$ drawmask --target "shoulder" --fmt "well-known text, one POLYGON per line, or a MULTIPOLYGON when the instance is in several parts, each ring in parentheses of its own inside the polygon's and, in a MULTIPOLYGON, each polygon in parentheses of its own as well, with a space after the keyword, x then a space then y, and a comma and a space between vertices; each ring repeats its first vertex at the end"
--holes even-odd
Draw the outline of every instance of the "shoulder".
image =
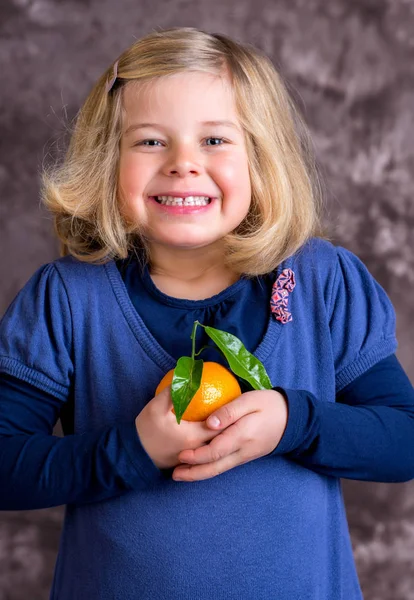
POLYGON ((110 261, 102 264, 98 264, 82 261, 72 256, 67 256, 56 259, 47 266, 55 279, 60 281, 60 285, 65 289, 69 296, 72 289, 77 291, 78 295, 83 291, 88 297, 96 288, 108 284, 108 265, 114 261, 110 261))
POLYGON ((366 270, 367 268, 359 257, 352 251, 342 246, 335 244, 327 239, 315 237, 312 237, 300 248, 296 251, 292 257, 292 263, 298 266, 315 267, 320 271, 336 271, 341 265, 352 264, 358 267, 366 270))
POLYGON ((80 276, 88 276, 89 274, 98 272, 104 270, 106 265, 110 262, 99 264, 82 261, 70 255, 53 260, 49 265, 62 275, 76 274, 80 276))
POLYGON ((44 264, 37 268, 34 272, 19 290, 2 317, 1 323, 3 328, 8 322, 13 329, 14 324, 20 322, 20 320, 29 319, 31 323, 39 321, 42 316, 55 322, 68 313, 68 301, 65 286, 54 262, 50 262, 44 264))
POLYGON ((327 239, 312 237, 291 257, 290 268, 294 271, 296 279, 308 284, 308 288, 313 290, 320 289, 327 307, 332 307, 339 295, 347 296, 353 300, 372 291, 381 289, 363 262, 356 254, 344 247, 336 245, 327 239))
POLYGON ((47 314, 52 314, 56 319, 59 314, 68 312, 71 297, 85 293, 90 297, 92 288, 96 289, 96 283, 100 279, 92 276, 92 274, 104 273, 104 265, 95 265, 80 261, 70 256, 66 256, 44 264, 37 268, 17 293, 2 318, 6 318, 6 314, 29 311, 30 308, 40 314, 43 306, 47 314))
POLYGON ((339 247, 334 245, 331 241, 322 238, 312 237, 291 256, 290 267, 293 271, 296 279, 307 285, 308 289, 315 291, 315 286, 321 289, 327 303, 331 295, 338 267, 338 253, 339 247))
POLYGON ((65 286, 53 262, 42 265, 37 269, 18 293, 7 309, 0 322, 0 370, 41 388, 64 399, 70 383, 70 375, 72 371, 71 355, 73 334, 72 315, 65 286))
POLYGON ((297 250, 291 258, 292 263, 298 268, 316 269, 321 273, 330 273, 338 271, 341 267, 345 269, 352 266, 356 269, 367 270, 366 266, 360 258, 352 251, 344 247, 337 245, 326 239, 313 237, 297 250))
POLYGON ((25 282, 16 295, 8 309, 9 311, 19 305, 24 308, 26 304, 30 302, 37 303, 41 300, 54 295, 59 294, 59 290, 64 292, 61 279, 54 262, 51 262, 40 265, 25 282))
POLYGON ((52 282, 59 282, 66 276, 75 275, 84 276, 89 274, 94 270, 103 268, 103 265, 95 265, 78 260, 71 256, 65 256, 43 264, 36 269, 27 281, 25 287, 33 283, 48 280, 52 282))
POLYGON ((313 267, 324 268, 335 268, 337 261, 337 254, 340 247, 335 245, 329 240, 317 237, 312 237, 296 251, 292 258, 292 262, 295 266, 311 268, 313 267))

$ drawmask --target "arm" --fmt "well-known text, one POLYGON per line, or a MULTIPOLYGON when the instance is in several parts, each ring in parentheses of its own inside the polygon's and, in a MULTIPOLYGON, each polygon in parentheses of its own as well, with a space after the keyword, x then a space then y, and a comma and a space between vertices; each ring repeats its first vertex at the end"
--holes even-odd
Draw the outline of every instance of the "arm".
POLYGON ((178 453, 184 449, 197 447, 211 440, 217 434, 200 423, 187 423, 178 425, 174 416, 169 388, 149 400, 133 422, 114 423, 100 430, 76 434, 70 422, 71 397, 75 370, 73 340, 73 329, 77 326, 76 311, 70 305, 65 283, 53 262, 40 268, 17 295, 0 322, 0 509, 7 510, 42 508, 62 504, 95 502, 118 496, 131 490, 138 491, 153 485, 169 476, 168 470, 178 465, 178 453), (61 415, 66 438, 52 436, 54 426, 61 415))
POLYGON ((131 490, 140 490, 162 478, 161 471, 156 467, 143 448, 136 430, 135 423, 120 423, 106 429, 78 435, 69 435, 63 438, 51 435, 64 403, 53 396, 29 384, 7 375, 0 375, 0 510, 22 510, 43 508, 72 503, 81 504, 103 500, 121 495, 131 490))
POLYGON ((414 478, 414 390, 395 354, 378 363, 343 389, 337 396, 335 403, 320 402, 314 395, 302 390, 284 390, 276 387, 287 399, 289 410, 288 423, 284 434, 273 455, 284 455, 302 465, 324 475, 354 479, 387 482, 403 482, 414 478))
POLYGON ((389 482, 406 481, 414 477, 414 391, 396 356, 381 361, 342 390, 335 403, 320 401, 308 391, 278 388, 248 392, 214 412, 207 420, 207 425, 221 433, 210 444, 193 450, 185 450, 178 455, 182 463, 172 472, 175 481, 192 481, 210 478, 249 461, 266 456, 284 456, 310 469, 327 476, 389 482))

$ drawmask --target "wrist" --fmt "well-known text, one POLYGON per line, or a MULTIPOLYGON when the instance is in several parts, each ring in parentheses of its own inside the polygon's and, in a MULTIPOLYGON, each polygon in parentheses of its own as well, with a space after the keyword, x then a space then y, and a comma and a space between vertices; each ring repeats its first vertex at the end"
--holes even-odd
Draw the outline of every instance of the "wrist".
POLYGON ((286 389, 279 387, 275 387, 274 390, 279 392, 284 398, 287 406, 288 414, 288 418, 286 427, 283 436, 275 450, 274 453, 280 455, 293 453, 302 442, 306 430, 310 412, 309 393, 303 390, 291 389, 286 389))
POLYGON ((280 427, 279 444, 286 430, 288 422, 289 416, 289 405, 285 391, 281 388, 274 389, 273 387, 272 391, 277 394, 279 405, 280 403, 281 409, 279 412, 279 423, 280 427))

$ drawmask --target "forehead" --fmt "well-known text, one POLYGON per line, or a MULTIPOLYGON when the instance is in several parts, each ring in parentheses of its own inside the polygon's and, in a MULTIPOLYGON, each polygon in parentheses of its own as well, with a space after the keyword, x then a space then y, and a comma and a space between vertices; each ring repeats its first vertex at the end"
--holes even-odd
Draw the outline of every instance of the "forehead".
POLYGON ((123 104, 125 116, 128 121, 135 117, 155 118, 163 115, 172 121, 176 118, 180 119, 184 116, 197 115, 206 120, 222 119, 236 116, 236 110, 233 90, 230 78, 226 72, 219 75, 194 71, 189 71, 161 77, 143 82, 132 82, 126 85, 123 91, 123 104))

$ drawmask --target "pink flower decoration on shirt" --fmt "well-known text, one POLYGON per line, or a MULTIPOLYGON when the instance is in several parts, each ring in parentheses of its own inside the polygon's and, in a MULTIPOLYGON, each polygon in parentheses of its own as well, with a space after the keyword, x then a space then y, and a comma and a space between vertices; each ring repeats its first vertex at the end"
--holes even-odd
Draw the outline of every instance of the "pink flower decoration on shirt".
POLYGON ((290 269, 284 269, 273 285, 271 299, 270 303, 272 312, 277 320, 284 324, 285 324, 293 320, 291 313, 288 310, 288 299, 289 295, 293 290, 296 284, 294 272, 290 269))

